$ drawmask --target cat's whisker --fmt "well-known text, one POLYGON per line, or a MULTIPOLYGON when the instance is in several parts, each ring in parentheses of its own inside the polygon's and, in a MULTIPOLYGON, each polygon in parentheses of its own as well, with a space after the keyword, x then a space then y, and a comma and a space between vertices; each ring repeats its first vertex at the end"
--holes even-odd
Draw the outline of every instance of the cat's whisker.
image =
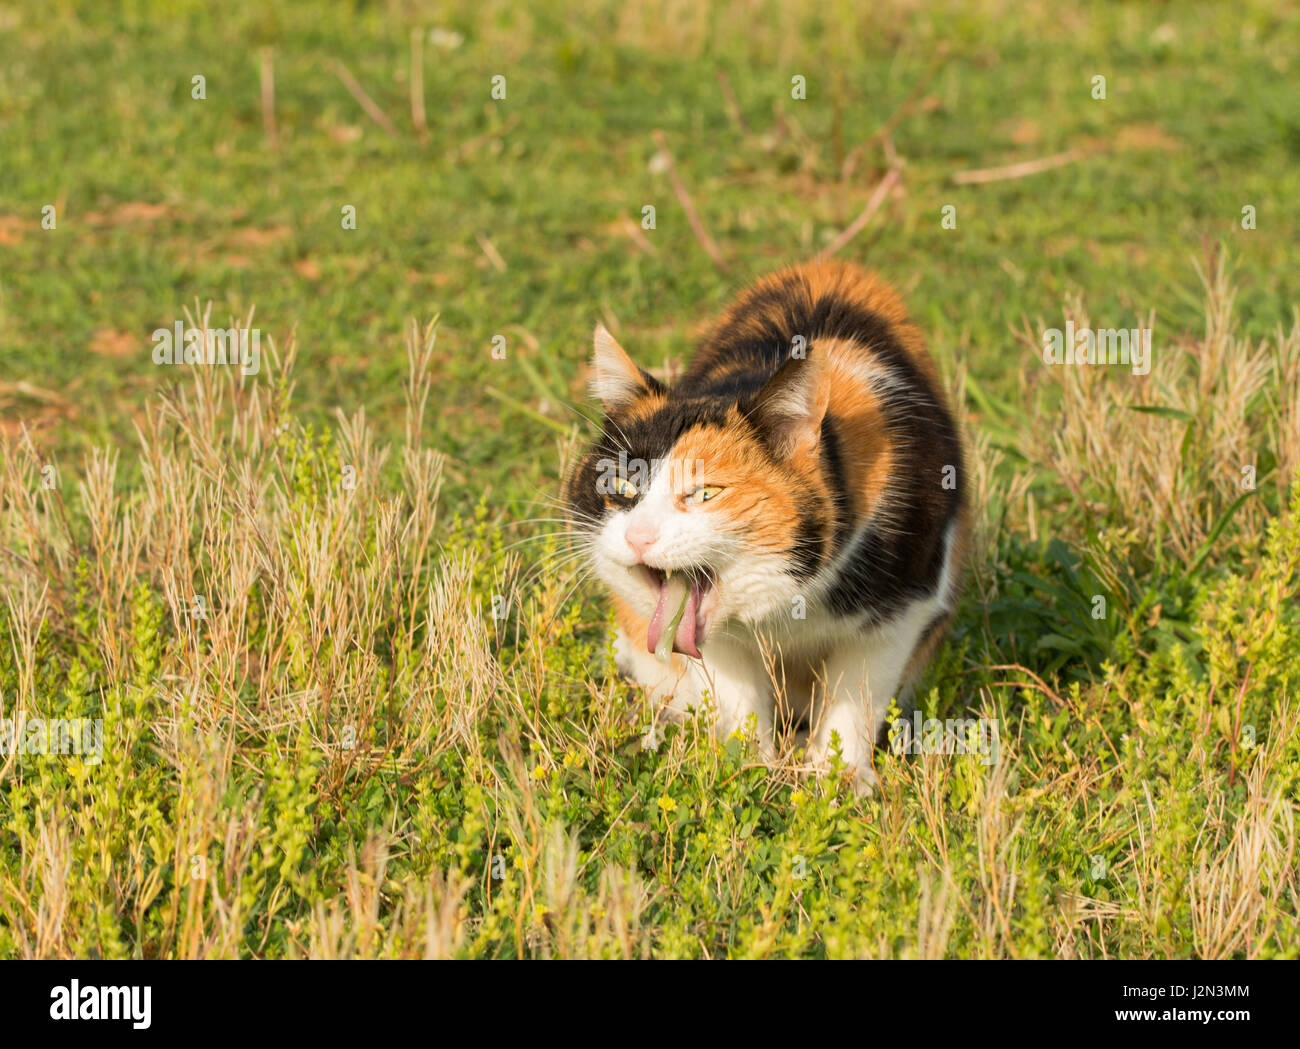
POLYGON ((547 631, 561 611, 578 588, 595 575, 595 569, 588 567, 556 603, 556 609, 546 627, 547 631))
POLYGON ((566 567, 570 564, 589 558, 590 554, 587 550, 576 551, 552 561, 544 562, 535 566, 521 583, 521 589, 526 586, 530 586, 541 579, 544 574, 558 574, 559 570, 566 567))
POLYGON ((590 556, 590 550, 580 549, 557 554, 552 558, 540 561, 533 566, 528 577, 530 581, 541 576, 543 572, 554 572, 570 563, 590 556))

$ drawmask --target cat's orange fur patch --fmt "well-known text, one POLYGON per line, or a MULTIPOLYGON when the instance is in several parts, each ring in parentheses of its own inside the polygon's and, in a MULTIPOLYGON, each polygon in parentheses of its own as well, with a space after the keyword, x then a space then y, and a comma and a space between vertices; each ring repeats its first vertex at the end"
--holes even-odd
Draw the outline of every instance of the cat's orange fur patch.
POLYGON ((678 470, 677 477, 695 476, 695 484, 719 484, 727 490, 711 503, 702 504, 696 512, 714 513, 727 519, 732 529, 744 528, 748 539, 758 547, 775 552, 791 549, 796 540, 794 531, 798 518, 791 476, 774 463, 753 443, 734 436, 735 431, 724 431, 714 427, 695 427, 683 434, 674 446, 669 467, 678 470))

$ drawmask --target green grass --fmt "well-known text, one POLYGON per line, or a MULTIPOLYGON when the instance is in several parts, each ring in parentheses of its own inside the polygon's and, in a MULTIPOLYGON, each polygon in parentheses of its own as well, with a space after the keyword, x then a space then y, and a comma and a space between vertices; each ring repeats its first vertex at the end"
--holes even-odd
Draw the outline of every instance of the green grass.
POLYGON ((481 393, 486 383, 533 402, 537 392, 516 360, 530 353, 520 327, 539 341, 531 356, 555 398, 579 399, 591 328, 606 309, 628 326, 627 344, 651 360, 688 351, 692 326, 708 320, 743 281, 816 250, 861 210, 885 163, 877 148, 841 183, 837 158, 876 133, 926 72, 940 43, 952 50, 925 92, 934 107, 900 122, 894 140, 907 165, 907 195, 848 250, 899 281, 944 362, 966 361, 979 379, 1013 392, 1035 365, 1008 337, 1022 317, 1056 319, 1065 293, 1082 291, 1094 313, 1123 322, 1154 308, 1166 342, 1200 322, 1188 264, 1208 237, 1241 246, 1241 320, 1252 335, 1269 334, 1297 302, 1294 201, 1300 194, 1300 125, 1291 88, 1296 13, 1206 5, 1176 14, 1122 4, 1063 16, 1048 5, 1016 20, 940 11, 851 19, 852 33, 827 30, 854 10, 778 16, 778 4, 720 9, 704 23, 643 10, 652 34, 619 27, 618 4, 566 17, 507 4, 467 4, 444 17, 466 40, 453 51, 424 45, 429 141, 422 146, 411 130, 406 86, 412 21, 371 6, 245 5, 212 19, 197 5, 142 5, 121 25, 99 10, 45 4, 15 10, 0 38, 0 210, 21 225, 5 256, 0 338, 10 371, 72 399, 76 434, 131 436, 125 414, 166 380, 147 360, 148 335, 196 299, 213 302, 220 318, 256 307, 259 324, 279 339, 296 323, 302 348, 299 379, 315 407, 365 405, 382 420, 396 403, 404 319, 442 314, 442 355, 432 438, 452 456, 469 489, 552 485, 555 457, 536 454, 538 431, 481 393), (664 176, 650 173, 653 128, 664 128, 693 197, 733 264, 724 276, 698 248, 664 176), (952 187, 952 173, 1062 151, 1096 139, 1110 152, 1028 180, 952 187), (259 52, 273 47, 280 152, 268 149, 259 110, 259 52), (393 140, 370 121, 327 66, 342 59, 402 132, 393 140), (656 205, 655 258, 641 253, 610 225, 656 205), (97 329, 134 335, 137 352, 107 359, 86 351, 97 329), (716 77, 727 72, 751 134, 729 122, 716 77), (767 150, 775 103, 802 128, 767 150), (486 263, 475 234, 490 236, 509 267, 501 274, 486 263), (150 221, 120 217, 133 202, 168 208, 150 221), (40 208, 59 206, 58 231, 39 230, 40 208), (808 100, 790 100, 790 77, 809 76, 808 100), (514 356, 492 360, 491 337, 505 333, 514 356), (1242 205, 1258 207, 1258 230, 1239 230, 1242 205), (490 100, 490 76, 507 75, 507 100, 490 100), (1108 75, 1107 100, 1091 99, 1090 76, 1108 75), (942 205, 957 205, 958 230, 940 229, 942 205), (340 228, 342 205, 358 208, 358 229, 340 228), (189 98, 193 75, 207 77, 207 100, 189 98), (293 264, 311 262, 321 276, 305 279, 293 264))
POLYGON ((103 717, 103 764, 23 755, 0 770, 0 955, 584 955, 1295 956, 1300 950, 1296 897, 1300 528, 1296 332, 1300 120, 1293 89, 1300 14, 1288 5, 905 5, 864 15, 860 5, 592 3, 568 13, 497 2, 442 5, 435 24, 398 5, 136 4, 21 4, 0 14, 0 459, 0 701, 3 711, 103 717), (860 801, 837 782, 766 770, 740 738, 716 743, 694 722, 645 753, 637 697, 609 673, 603 596, 547 568, 525 520, 556 492, 596 320, 649 365, 684 360, 698 331, 747 280, 820 250, 861 211, 890 161, 879 139, 843 166, 911 97, 891 133, 904 188, 842 252, 898 282, 964 404, 979 475, 982 544, 956 630, 928 680, 927 713, 1000 717, 1001 756, 881 757, 881 791, 860 801), (224 386, 151 364, 149 335, 198 301, 220 318, 247 315, 283 352, 296 331, 293 396, 275 364, 207 417, 193 394, 224 386), (1079 384, 1044 367, 1030 338, 1083 308, 1098 328, 1154 321, 1156 368, 1146 381, 1115 373, 1079 384), (438 320, 419 440, 406 439, 407 324, 438 320), (408 100, 411 29, 459 31, 459 47, 423 43, 427 141, 414 134, 408 100), (655 160, 657 128, 727 265, 714 266, 655 160), (1086 157, 1026 179, 957 186, 952 175, 1077 149, 1086 157), (393 137, 371 121, 331 69, 342 60, 396 127, 393 137), (278 149, 264 132, 258 79, 264 48, 273 60, 278 149), (645 251, 619 227, 650 203, 658 214, 645 251), (1260 488, 1241 499, 1240 465, 1256 465, 1260 488), (103 444, 120 450, 115 474, 89 453, 103 444), (214 612, 205 623, 186 614, 197 592, 214 612), (742 124, 730 116, 718 74, 734 89, 742 124), (342 466, 358 466, 358 490, 339 489, 342 466), (60 487, 41 489, 40 468, 53 461, 60 487))

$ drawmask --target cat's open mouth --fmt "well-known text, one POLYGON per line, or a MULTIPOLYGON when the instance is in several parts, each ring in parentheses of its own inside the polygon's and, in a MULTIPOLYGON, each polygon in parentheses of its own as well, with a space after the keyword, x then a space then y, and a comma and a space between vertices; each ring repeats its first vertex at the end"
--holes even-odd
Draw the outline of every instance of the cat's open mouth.
POLYGON ((657 593, 657 604, 649 623, 647 642, 647 650, 665 660, 673 651, 700 659, 699 645, 703 642, 717 599, 714 574, 706 566, 688 571, 667 571, 642 565, 648 580, 657 593))

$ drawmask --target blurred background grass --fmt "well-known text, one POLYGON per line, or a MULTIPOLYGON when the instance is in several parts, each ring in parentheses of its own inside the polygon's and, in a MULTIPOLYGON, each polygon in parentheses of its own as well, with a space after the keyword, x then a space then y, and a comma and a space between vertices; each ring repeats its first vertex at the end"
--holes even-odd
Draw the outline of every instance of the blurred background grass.
POLYGON ((687 354, 698 329, 745 280, 816 252, 858 215, 887 166, 887 137, 905 165, 901 190, 840 254, 879 269, 901 285, 947 371, 959 359, 1002 408, 1017 404, 1041 363, 1011 334, 1022 322, 1060 324, 1063 297, 1079 292, 1099 326, 1129 326, 1156 310, 1155 350, 1202 324, 1203 301, 1191 263, 1211 240, 1227 242, 1236 262, 1242 332, 1271 335, 1296 302, 1300 132, 1294 69, 1300 17, 1294 4, 791 3, 587 2, 556 7, 478 0, 472 3, 18 3, 0 11, 0 403, 7 429, 25 423, 61 452, 132 433, 131 418, 169 372, 151 364, 149 332, 174 323, 187 303, 213 301, 216 319, 256 311, 255 324, 281 344, 297 326, 299 405, 317 415, 366 406, 384 427, 401 401, 403 319, 442 315, 431 443, 448 451, 452 499, 474 502, 487 490, 521 496, 554 485, 553 429, 487 395, 487 385, 562 423, 572 418, 560 402, 583 400, 581 374, 595 320, 619 325, 624 343, 650 365, 687 354), (663 128, 680 174, 728 263, 722 273, 700 248, 665 175, 653 167, 655 128, 663 128), (1074 149, 1091 150, 1084 159, 1029 178, 963 186, 952 175, 1074 149), (409 99, 412 31, 422 36, 427 140, 413 131, 409 99), (341 60, 396 127, 394 137, 369 118, 331 69, 341 60), (265 48, 273 63, 278 149, 264 133, 258 76, 265 48), (639 248, 622 225, 655 205, 658 225, 639 248), (57 231, 39 228, 44 205, 57 206, 57 231), (1244 204, 1258 208, 1258 229, 1240 229, 1244 204), (940 209, 955 204, 958 229, 941 229, 940 209), (341 229, 340 208, 357 207, 357 229, 341 229), (490 98, 492 76, 506 76, 507 99, 490 98), (806 77, 807 99, 791 99, 792 76, 806 77), (1092 98, 1092 76, 1106 76, 1106 100, 1092 98), (206 77, 206 100, 191 98, 193 76, 206 77), (508 339, 505 360, 490 355, 496 334, 508 339))

